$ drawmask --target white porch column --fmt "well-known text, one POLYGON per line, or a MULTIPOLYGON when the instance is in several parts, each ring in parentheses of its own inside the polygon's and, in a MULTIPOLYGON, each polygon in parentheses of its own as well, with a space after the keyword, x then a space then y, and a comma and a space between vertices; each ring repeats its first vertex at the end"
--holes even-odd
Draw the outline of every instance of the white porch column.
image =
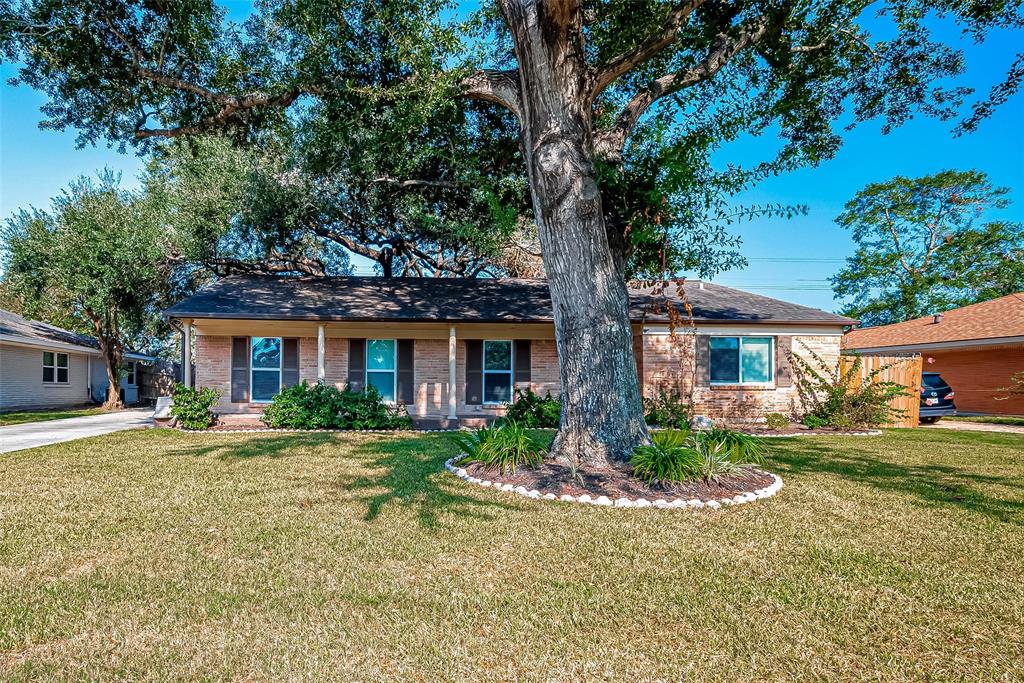
POLYGON ((448 418, 454 421, 457 417, 457 401, 456 378, 457 373, 456 352, 457 347, 456 332, 455 326, 451 324, 449 332, 449 345, 448 349, 449 365, 448 404, 448 418))
POLYGON ((324 381, 326 377, 325 362, 325 325, 323 324, 318 325, 317 344, 317 375, 318 381, 324 381))
POLYGON ((192 388, 192 373, 191 369, 192 361, 192 320, 187 320, 183 322, 183 345, 184 349, 183 360, 183 383, 187 388, 192 388))

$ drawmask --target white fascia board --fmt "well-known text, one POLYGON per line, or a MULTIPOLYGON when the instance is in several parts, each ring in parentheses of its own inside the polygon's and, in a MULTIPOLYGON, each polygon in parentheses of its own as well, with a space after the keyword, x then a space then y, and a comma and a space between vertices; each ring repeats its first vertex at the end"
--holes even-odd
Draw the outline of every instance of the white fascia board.
POLYGON ((72 344, 31 338, 13 335, 8 335, 0 334, 0 343, 9 344, 15 346, 79 353, 93 355, 100 355, 99 349, 72 344))
POLYGON ((1014 336, 983 339, 950 341, 940 342, 874 347, 844 347, 844 352, 857 352, 864 355, 894 352, 908 352, 949 349, 1024 344, 1024 336, 1014 336))
MULTIPOLYGON (((744 325, 696 325, 696 333, 701 335, 730 336, 829 336, 842 337, 844 325, 776 325, 760 323, 744 325)), ((647 325, 642 328, 645 336, 666 336, 670 334, 670 329, 668 325, 647 325)), ((692 333, 694 328, 685 323, 675 327, 676 334, 683 334, 692 333)))

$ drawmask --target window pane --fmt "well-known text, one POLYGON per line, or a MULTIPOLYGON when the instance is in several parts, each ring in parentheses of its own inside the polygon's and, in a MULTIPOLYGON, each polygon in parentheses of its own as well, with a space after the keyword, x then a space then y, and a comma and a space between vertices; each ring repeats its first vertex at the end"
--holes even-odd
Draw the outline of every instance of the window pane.
POLYGON ((376 387, 385 401, 395 401, 395 376, 393 372, 381 372, 367 371, 367 385, 376 387))
POLYGON ((252 368, 278 369, 280 367, 281 355, 281 338, 264 338, 254 337, 252 340, 252 368))
POLYGON ((53 367, 47 367, 43 366, 43 381, 53 383, 55 376, 55 372, 53 367))
POLYGON ((68 354, 58 353, 60 354, 56 354, 57 366, 65 368, 68 367, 68 354))
POLYGON ((484 370, 511 370, 511 341, 484 341, 484 370))
POLYGON ((367 340, 367 370, 395 370, 395 340, 367 340))
POLYGON ((739 340, 735 337, 713 337, 709 340, 710 352, 710 379, 714 382, 739 382, 739 340))
POLYGON ((57 368, 57 383, 68 383, 68 368, 64 367, 65 368, 57 368))
POLYGON ((766 383, 772 380, 771 366, 771 352, 772 338, 743 338, 741 360, 742 370, 742 382, 753 382, 766 383))
POLYGON ((511 401, 511 375, 505 372, 499 373, 494 373, 488 372, 484 374, 484 403, 503 403, 511 401))
POLYGON ((252 375, 252 401, 269 401, 280 391, 280 372, 276 370, 253 370, 252 375))
POLYGON ((43 352, 43 365, 50 366, 54 366, 54 354, 51 352, 43 352))

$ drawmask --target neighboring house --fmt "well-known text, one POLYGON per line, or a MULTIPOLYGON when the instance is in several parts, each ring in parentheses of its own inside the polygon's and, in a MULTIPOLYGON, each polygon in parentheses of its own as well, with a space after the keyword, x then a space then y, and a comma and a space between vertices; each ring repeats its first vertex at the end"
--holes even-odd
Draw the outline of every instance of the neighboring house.
MULTIPOLYGON (((0 308, 0 412, 13 410, 54 408, 80 405, 92 402, 101 403, 106 399, 108 383, 105 364, 100 354, 98 340, 44 323, 30 320, 0 308)), ((125 403, 136 403, 137 397, 138 363, 151 363, 155 358, 143 354, 127 353, 126 370, 121 380, 125 403)))
POLYGON ((897 324, 852 330, 843 338, 844 349, 875 355, 920 353, 924 372, 938 372, 954 390, 958 412, 965 413, 1024 415, 1024 396, 1009 396, 1003 389, 1009 386, 1014 373, 1024 371, 1024 292, 897 324))
MULTIPOLYGON (((195 385, 221 390, 220 413, 258 413, 281 388, 303 380, 357 388, 375 385, 387 400, 403 404, 420 425, 452 425, 500 415, 517 387, 557 396, 560 385, 551 302, 546 282, 538 280, 356 277, 288 278, 269 276, 233 276, 222 279, 164 312, 184 336, 187 385, 194 337, 195 385)), ((842 329, 856 321, 829 313, 712 284, 686 282, 684 295, 693 313, 693 326, 685 322, 672 330, 664 296, 656 296, 648 289, 631 289, 634 347, 644 395, 650 397, 663 387, 693 401, 697 413, 726 418, 755 418, 774 411, 792 412, 798 399, 788 357, 806 346, 831 362, 838 362, 842 329)), ((686 318, 686 306, 671 287, 673 310, 686 318)))

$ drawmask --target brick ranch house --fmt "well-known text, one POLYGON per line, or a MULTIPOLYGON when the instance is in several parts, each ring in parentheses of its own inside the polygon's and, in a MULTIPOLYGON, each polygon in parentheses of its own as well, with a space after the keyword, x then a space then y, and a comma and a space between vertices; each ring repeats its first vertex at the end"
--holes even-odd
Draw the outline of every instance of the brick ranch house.
MULTIPOLYGON (((404 404, 416 423, 423 426, 469 424, 500 415, 517 387, 557 396, 560 386, 551 300, 544 280, 345 277, 322 278, 258 276, 232 276, 220 280, 164 312, 182 334, 186 385, 193 382, 189 369, 194 356, 194 385, 220 389, 220 415, 258 413, 281 388, 304 380, 360 388, 372 383, 387 400, 404 404)), ((651 289, 630 289, 634 347, 644 396, 652 397, 662 388, 692 400, 697 413, 719 418, 756 418, 772 411, 790 413, 798 402, 788 355, 808 347, 830 362, 838 362, 842 329, 855 321, 829 313, 709 283, 686 281, 682 296, 673 288, 656 296, 651 289), (683 295, 692 309, 692 324, 671 325, 667 304, 684 313, 683 295)))
POLYGON ((906 353, 921 353, 923 372, 938 372, 954 391, 958 412, 969 414, 1024 415, 1024 395, 1011 396, 1002 390, 1010 385, 1012 374, 1024 371, 1024 292, 896 324, 851 330, 844 338, 844 349, 867 355, 888 355, 906 353))

